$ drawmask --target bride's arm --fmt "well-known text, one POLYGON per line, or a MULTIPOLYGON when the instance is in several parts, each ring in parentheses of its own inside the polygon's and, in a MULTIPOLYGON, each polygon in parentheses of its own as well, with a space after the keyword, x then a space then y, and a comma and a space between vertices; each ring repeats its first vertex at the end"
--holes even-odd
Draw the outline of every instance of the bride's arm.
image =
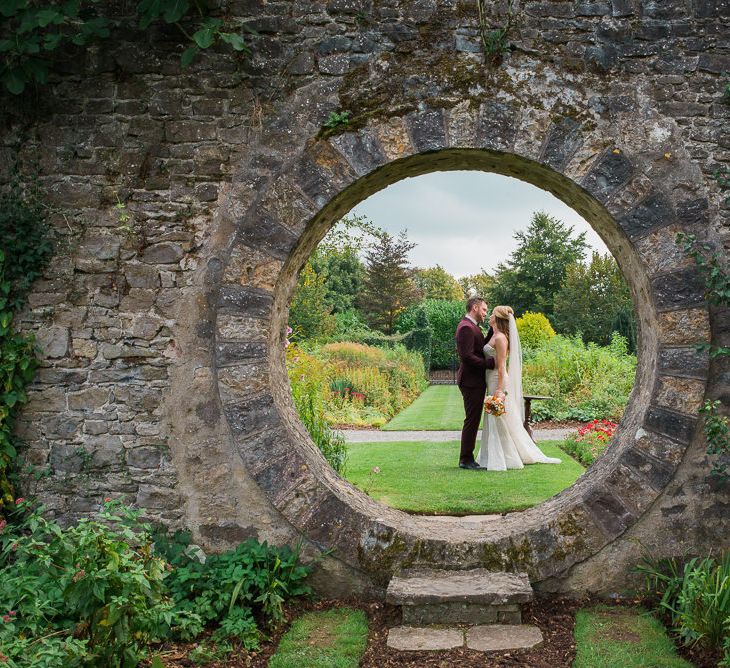
POLYGON ((507 352, 507 342, 505 336, 499 336, 495 341, 494 345, 496 353, 496 366, 498 378, 498 383, 495 395, 501 395, 504 400, 504 388, 506 384, 507 376, 506 366, 507 352))

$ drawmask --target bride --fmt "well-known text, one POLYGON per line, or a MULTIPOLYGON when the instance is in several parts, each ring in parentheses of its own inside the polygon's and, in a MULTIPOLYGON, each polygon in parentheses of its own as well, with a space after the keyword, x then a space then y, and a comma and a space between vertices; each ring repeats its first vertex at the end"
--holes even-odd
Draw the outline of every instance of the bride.
POLYGON ((486 371, 487 393, 502 399, 505 404, 505 413, 499 417, 489 414, 485 414, 480 451, 476 461, 482 468, 498 471, 523 468, 525 464, 542 463, 559 464, 562 460, 545 456, 537 446, 524 428, 524 408, 522 388, 522 353, 512 308, 508 306, 496 306, 492 312, 488 322, 494 333, 483 349, 486 357, 495 357, 495 369, 486 371), (506 366, 509 356, 509 374, 506 366))

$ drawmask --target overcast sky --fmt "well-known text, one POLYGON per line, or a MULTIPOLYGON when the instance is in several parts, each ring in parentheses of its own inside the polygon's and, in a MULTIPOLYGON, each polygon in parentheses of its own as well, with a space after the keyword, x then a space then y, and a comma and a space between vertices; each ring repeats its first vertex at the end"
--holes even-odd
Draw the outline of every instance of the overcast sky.
POLYGON ((534 212, 541 210, 573 227, 576 234, 585 230, 588 245, 602 253, 608 252, 600 238, 581 216, 550 193, 517 179, 480 171, 452 171, 433 173, 400 181, 366 199, 353 209, 353 213, 366 216, 377 225, 394 235, 406 228, 409 240, 418 244, 410 253, 412 266, 427 267, 439 264, 456 277, 477 273, 483 269, 491 273, 500 262, 506 261, 516 245, 513 234, 527 227, 534 212))

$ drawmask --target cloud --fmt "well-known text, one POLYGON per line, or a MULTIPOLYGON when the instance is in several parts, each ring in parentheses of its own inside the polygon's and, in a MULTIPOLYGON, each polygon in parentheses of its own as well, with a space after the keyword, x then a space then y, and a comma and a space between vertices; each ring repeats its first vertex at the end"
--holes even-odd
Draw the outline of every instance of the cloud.
POLYGON ((364 200, 352 211, 366 216, 388 232, 395 233, 407 228, 409 239, 417 244, 410 257, 413 266, 431 266, 439 264, 456 276, 477 273, 483 268, 489 272, 507 259, 516 246, 514 233, 527 227, 534 212, 542 210, 574 227, 575 233, 585 231, 589 245, 602 253, 608 252, 604 244, 589 224, 580 215, 550 193, 516 179, 491 173, 458 171, 454 172, 438 172, 402 180, 364 200))

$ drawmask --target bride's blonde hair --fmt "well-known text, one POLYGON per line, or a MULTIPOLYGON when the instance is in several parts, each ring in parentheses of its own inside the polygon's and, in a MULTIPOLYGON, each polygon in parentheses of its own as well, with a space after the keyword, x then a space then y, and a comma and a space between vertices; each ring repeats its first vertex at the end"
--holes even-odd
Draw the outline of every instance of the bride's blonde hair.
POLYGON ((504 334, 509 341, 509 316, 514 314, 512 307, 504 305, 500 305, 495 307, 492 312, 495 317, 495 321, 496 329, 504 334))

